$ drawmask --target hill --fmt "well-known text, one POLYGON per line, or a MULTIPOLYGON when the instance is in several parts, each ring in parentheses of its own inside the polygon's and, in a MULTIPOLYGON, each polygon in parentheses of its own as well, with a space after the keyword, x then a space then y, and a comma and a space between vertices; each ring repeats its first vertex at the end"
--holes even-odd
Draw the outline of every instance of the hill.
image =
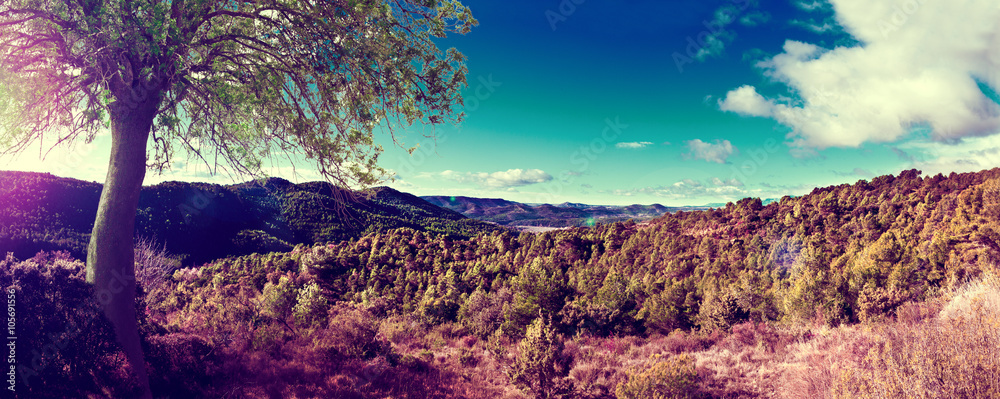
MULTIPOLYGON (((620 222, 534 234, 500 230, 463 239, 406 228, 372 231, 358 239, 297 247, 291 251, 229 258, 159 276, 144 273, 144 327, 155 391, 174 397, 260 396, 261 391, 283 396, 383 398, 389 397, 466 398, 505 397, 629 398, 644 397, 802 398, 825 397, 904 397, 907 385, 920 395, 939 397, 996 397, 1000 390, 1000 267, 1000 168, 981 172, 923 177, 917 169, 814 191, 765 205, 760 199, 744 199, 712 210, 668 213, 646 223, 620 222)), ((19 263, 14 259, 0 260, 0 282, 18 280, 18 300, 37 305, 35 314, 64 314, 71 301, 51 287, 81 287, 81 264, 54 253, 19 263)), ((114 356, 60 357, 58 370, 75 371, 81 381, 94 377, 82 363, 114 356)), ((106 334, 73 334, 73 349, 107 348, 106 334)), ((66 377, 54 373, 31 387, 65 387, 66 377)), ((30 339, 64 331, 66 323, 46 323, 30 339)), ((37 339, 18 348, 28 350, 44 344, 37 339)))
MULTIPOLYGON (((321 182, 294 184, 277 177, 261 182, 250 182, 228 186, 200 183, 167 182, 142 188, 137 215, 136 235, 165 244, 168 252, 183 257, 186 264, 204 262, 224 257, 258 252, 287 251, 297 244, 345 240, 380 230, 404 227, 465 239, 479 232, 496 230, 496 226, 466 218, 458 213, 437 207, 415 196, 384 187, 373 188, 370 197, 321 182)), ((41 250, 67 250, 75 257, 83 257, 96 213, 101 188, 101 184, 37 173, 0 171, 0 253, 13 252, 17 257, 26 258, 41 250)))
POLYGON ((591 205, 567 202, 556 205, 546 204, 526 204, 500 199, 493 199, 457 196, 423 196, 422 198, 435 205, 458 212, 468 217, 507 226, 566 227, 574 227, 591 226, 597 223, 610 223, 624 221, 631 219, 638 222, 657 218, 669 212, 700 210, 710 209, 706 207, 666 207, 661 204, 617 206, 591 205))

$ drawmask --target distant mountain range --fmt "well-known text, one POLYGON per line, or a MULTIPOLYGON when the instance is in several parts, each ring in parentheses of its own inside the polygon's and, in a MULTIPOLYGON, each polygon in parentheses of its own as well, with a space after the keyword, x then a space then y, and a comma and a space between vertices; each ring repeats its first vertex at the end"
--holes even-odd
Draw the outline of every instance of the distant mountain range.
MULTIPOLYGON (((151 239, 166 246, 168 252, 181 258, 184 264, 198 264, 225 257, 254 253, 288 251, 298 244, 346 240, 374 232, 403 227, 460 238, 510 227, 562 228, 632 220, 641 222, 679 211, 702 210, 725 205, 673 207, 658 205, 605 206, 566 202, 557 205, 520 203, 501 199, 440 196, 419 197, 386 187, 376 187, 365 195, 321 182, 294 184, 279 177, 228 186, 200 183, 167 182, 142 188, 136 222, 136 237, 151 239)), ((74 257, 84 258, 103 185, 70 178, 62 178, 45 173, 0 171, 0 257, 9 252, 22 259, 32 256, 40 250, 68 250, 74 257)))
POLYGON ((545 204, 528 204, 499 199, 478 198, 459 196, 422 196, 421 198, 432 204, 460 213, 468 217, 507 226, 570 227, 592 225, 596 223, 609 223, 631 219, 638 222, 654 219, 666 213, 681 211, 706 210, 715 207, 724 207, 725 204, 714 206, 697 206, 667 207, 659 204, 618 206, 593 205, 565 202, 557 205, 545 204))
MULTIPOLYGON (((431 204, 415 196, 385 187, 374 188, 369 197, 322 182, 295 184, 281 178, 272 178, 265 181, 223 186, 218 184, 167 182, 142 188, 136 223, 136 235, 165 244, 167 251, 182 258, 185 264, 197 264, 224 257, 258 252, 289 251, 296 245, 356 238, 371 232, 403 227, 461 238, 499 229, 496 225, 467 218, 460 214, 431 204)), ((41 173, 0 171, 0 257, 9 252, 22 259, 30 257, 40 250, 68 250, 74 257, 83 258, 95 217, 102 185, 95 183, 41 173)))

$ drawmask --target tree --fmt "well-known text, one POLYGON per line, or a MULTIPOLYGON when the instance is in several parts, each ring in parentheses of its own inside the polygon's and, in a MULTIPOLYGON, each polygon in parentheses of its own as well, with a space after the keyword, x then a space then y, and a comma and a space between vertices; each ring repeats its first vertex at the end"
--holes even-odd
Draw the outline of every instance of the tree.
POLYGON ((466 85, 464 57, 453 48, 442 54, 432 39, 452 32, 465 34, 477 22, 458 0, 209 1, 205 0, 9 0, 0 2, 0 144, 1 154, 15 153, 54 137, 53 146, 83 138, 89 143, 101 131, 110 129, 112 144, 109 167, 87 253, 87 281, 93 285, 141 382, 146 381, 134 310, 133 230, 138 198, 147 167, 161 171, 169 166, 178 148, 217 171, 261 177, 263 160, 283 156, 294 162, 293 153, 315 164, 322 176, 338 184, 369 186, 385 176, 375 162, 382 148, 373 144, 373 133, 421 122, 433 125, 460 121, 453 108, 462 104, 460 90, 466 85))
POLYGON ((528 327, 524 337, 519 346, 520 351, 511 368, 508 372, 508 376, 515 385, 532 393, 535 398, 544 399, 553 398, 558 396, 568 388, 557 379, 568 374, 572 359, 562 356, 563 342, 556 332, 551 319, 540 315, 528 327))

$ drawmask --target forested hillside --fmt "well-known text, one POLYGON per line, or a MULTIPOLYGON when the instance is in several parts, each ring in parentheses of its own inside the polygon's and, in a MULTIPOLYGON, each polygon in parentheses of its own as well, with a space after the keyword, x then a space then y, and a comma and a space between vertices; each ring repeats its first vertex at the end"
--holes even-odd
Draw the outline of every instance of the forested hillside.
MULTIPOLYGON (((436 207, 417 197, 385 187, 374 188, 369 196, 340 189, 321 182, 294 184, 280 178, 272 178, 265 181, 226 186, 200 183, 167 182, 142 188, 136 222, 136 236, 163 244, 169 252, 183 259, 185 264, 201 263, 228 256, 291 250, 294 245, 354 238, 376 231, 404 227, 444 234, 457 238, 467 238, 480 232, 496 230, 494 226, 468 219, 457 213, 436 207)), ((82 258, 89 239, 101 190, 100 184, 30 172, 0 172, 0 253, 12 252, 23 258, 32 256, 40 250, 68 250, 74 257, 82 258)))
POLYGON ((996 278, 1000 247, 1000 168, 989 171, 922 178, 915 169, 850 185, 820 188, 807 195, 763 205, 759 199, 745 199, 716 210, 666 214, 648 224, 617 223, 543 233, 486 232, 467 240, 406 228, 367 234, 361 238, 295 247, 292 251, 222 260, 209 265, 146 278, 145 327, 156 389, 172 396, 212 397, 234 391, 239 396, 470 398, 817 397, 903 396, 913 385, 935 397, 987 397, 1000 393, 1000 311, 1000 284, 996 278))
POLYGON ((713 211, 667 214, 646 227, 627 222, 539 234, 493 233, 462 242, 409 230, 397 230, 311 248, 301 266, 310 269, 334 300, 362 300, 364 295, 381 298, 391 311, 422 314, 442 320, 455 320, 463 305, 472 306, 461 296, 478 297, 508 289, 514 294, 511 312, 502 318, 509 333, 519 333, 540 311, 560 316, 561 326, 570 334, 581 328, 597 334, 655 331, 668 332, 676 328, 724 328, 746 320, 762 321, 813 317, 819 311, 828 323, 855 322, 891 314, 898 305, 933 294, 939 287, 956 285, 993 265, 1000 254, 997 218, 1000 214, 1000 186, 997 182, 998 171, 921 179, 913 169, 897 176, 881 176, 870 182, 816 189, 809 195, 764 206, 756 199, 746 199, 713 211))

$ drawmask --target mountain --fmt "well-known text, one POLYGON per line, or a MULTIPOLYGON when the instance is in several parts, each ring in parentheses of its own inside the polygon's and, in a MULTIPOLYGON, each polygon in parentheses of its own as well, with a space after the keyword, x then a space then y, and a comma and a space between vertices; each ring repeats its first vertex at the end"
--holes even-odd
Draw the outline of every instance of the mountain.
MULTIPOLYGON (((997 342, 1000 337, 1000 170, 923 177, 917 170, 813 190, 810 194, 769 203, 751 197, 705 211, 667 213, 647 223, 624 222, 519 235, 505 229, 458 240, 409 228, 375 231, 356 239, 297 247, 294 251, 231 257, 162 277, 146 274, 138 309, 143 309, 150 374, 158 396, 187 397, 253 396, 254 392, 307 392, 309 397, 490 397, 517 389, 507 370, 525 367, 503 353, 509 346, 571 376, 560 380, 567 397, 614 398, 615 391, 656 392, 664 378, 684 379, 688 397, 770 398, 777 386, 821 387, 795 397, 861 397, 843 386, 898 393, 897 375, 918 375, 924 387, 959 387, 935 397, 992 397, 1000 377, 997 342)), ((15 288, 18 304, 29 304, 32 316, 18 322, 22 354, 51 344, 51 336, 69 335, 61 353, 32 386, 64 386, 68 369, 92 379, 91 370, 115 369, 112 333, 64 333, 97 310, 80 272, 84 265, 61 254, 41 254, 23 262, 0 257, 0 281, 15 288)), ((244 210, 286 206, 274 193, 332 198, 343 193, 325 185, 293 185, 279 179, 195 195, 182 205, 201 212, 191 219, 225 218, 230 210, 213 207, 229 194, 244 199, 244 210)), ((455 215, 401 193, 376 189, 374 204, 443 220, 455 215)), ((90 189, 94 184, 73 181, 27 187, 19 179, 19 189, 0 192, 23 201, 42 191, 49 200, 65 199, 67 183, 90 189)), ((32 217, 65 212, 56 200, 32 217)), ((292 202, 295 211, 309 212, 309 202, 292 202)), ((202 191, 219 186, 187 185, 202 191)), ((563 207, 538 205, 543 212, 563 207)))
MULTIPOLYGON (((415 196, 384 187, 373 188, 368 196, 321 182, 294 184, 279 177, 266 180, 225 186, 202 183, 166 182, 142 188, 136 222, 136 235, 165 244, 167 251, 183 258, 185 264, 200 263, 224 257, 258 252, 287 251, 296 245, 356 238, 371 232, 402 227, 460 238, 467 238, 479 232, 497 230, 496 226, 467 218, 459 213, 435 206, 415 196)), ((30 257, 40 250, 68 250, 74 257, 83 258, 96 212, 102 185, 48 174, 0 171, 0 253, 13 252, 19 258, 30 257)))
MULTIPOLYGON (((913 310, 912 303, 933 300, 970 281, 995 274, 1000 260, 1000 168, 980 172, 922 177, 917 169, 848 184, 817 188, 802 197, 787 196, 766 206, 760 198, 747 198, 705 211, 667 213, 646 223, 624 222, 519 235, 504 231, 459 242, 434 241, 412 231, 381 232, 358 240, 311 249, 323 258, 313 262, 317 280, 341 301, 356 301, 363 296, 386 298, 384 314, 412 313, 441 322, 459 322, 487 337, 496 332, 523 331, 540 313, 558 314, 561 320, 553 322, 569 337, 581 332, 598 336, 644 335, 653 332, 668 334, 675 330, 726 331, 740 324, 777 322, 836 325, 880 321, 913 310), (421 289, 434 286, 448 289, 421 289)), ((538 214, 562 208, 552 205, 538 205, 538 214)), ((474 199, 456 198, 454 202, 471 205, 474 199)))
POLYGON ((442 196, 424 196, 423 199, 435 205, 458 212, 468 217, 507 226, 565 227, 588 226, 598 222, 609 223, 628 220, 643 221, 654 219, 666 213, 681 211, 704 210, 710 208, 706 206, 678 207, 667 207, 659 204, 647 205, 607 206, 565 202, 557 205, 545 204, 526 204, 500 199, 442 196))
MULTIPOLYGON (((174 332, 220 331, 203 339, 209 343, 225 337, 254 337, 265 345, 217 346, 228 358, 183 363, 203 375, 248 357, 277 370, 288 370, 288 378, 222 379, 227 391, 317 386, 311 375, 355 377, 376 363, 385 377, 363 386, 392 387, 403 396, 420 386, 443 390, 417 394, 434 398, 489 397, 515 389, 503 371, 519 366, 503 354, 502 344, 528 354, 550 351, 545 364, 584 378, 564 378, 570 397, 615 398, 613 382, 594 395, 597 378, 615 381, 647 381, 651 393, 662 380, 680 375, 677 360, 650 359, 650 363, 638 363, 650 353, 665 353, 665 359, 685 359, 691 397, 769 398, 784 382, 861 378, 843 365, 854 365, 908 376, 921 366, 929 387, 947 378, 974 387, 999 381, 1000 287, 995 274, 1000 263, 1000 169, 982 172, 924 177, 915 170, 814 190, 809 194, 766 204, 752 197, 706 211, 668 213, 647 223, 621 222, 526 235, 502 231, 465 240, 450 240, 407 229, 376 232, 363 238, 304 248, 294 254, 255 255, 225 260, 182 274, 149 303, 151 319, 171 323, 174 332), (259 317, 262 302, 284 307, 272 317, 259 317), (322 371, 303 375, 300 364, 314 365, 322 371), (543 329, 552 343, 537 344, 538 329, 543 329), (929 349, 940 342, 954 352, 929 349), (950 358, 971 359, 965 362, 940 362, 950 358)), ((348 397, 334 385, 315 397, 348 397)), ((899 387, 891 376, 877 382, 888 392, 899 387)), ((473 207, 475 200, 457 197, 454 202, 473 207)), ((388 390, 354 397, 386 397, 388 390)), ((562 207, 540 204, 539 213, 562 207)), ((215 381, 202 383, 203 389, 217 389, 215 381)), ((186 393, 177 397, 213 397, 186 393)), ((653 397, 640 393, 626 397, 653 397)))

